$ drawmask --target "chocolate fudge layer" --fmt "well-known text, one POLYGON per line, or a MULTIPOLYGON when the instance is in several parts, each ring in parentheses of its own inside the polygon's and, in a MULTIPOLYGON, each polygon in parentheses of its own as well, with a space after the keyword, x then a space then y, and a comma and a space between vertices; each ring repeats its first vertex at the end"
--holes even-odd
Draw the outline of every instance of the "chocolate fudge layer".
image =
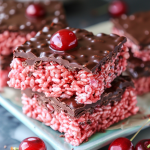
POLYGON ((145 11, 147 12, 140 12, 133 14, 129 16, 125 15, 122 15, 121 17, 114 19, 112 19, 113 25, 114 23, 114 28, 112 32, 119 35, 125 36, 128 38, 128 42, 126 43, 128 47, 131 47, 131 49, 135 57, 137 57, 143 60, 144 61, 149 61, 150 59, 150 47, 149 49, 150 41, 150 23, 149 19, 150 11, 145 11))
POLYGON ((92 113, 95 107, 95 106, 99 105, 101 106, 105 105, 105 107, 109 103, 119 102, 126 88, 130 87, 134 87, 134 85, 130 78, 127 76, 118 76, 111 84, 111 88, 106 89, 102 95, 101 94, 101 99, 95 103, 91 104, 80 104, 75 100, 75 96, 72 97, 67 99, 68 98, 55 98, 49 97, 51 98, 46 97, 43 93, 35 92, 31 91, 33 90, 29 88, 22 91, 26 96, 32 99, 35 94, 36 96, 36 97, 39 102, 39 104, 43 105, 45 104, 49 104, 53 106, 55 110, 56 111, 60 113, 62 111, 67 115, 72 118, 79 118, 79 117, 87 112, 88 112, 92 113))
MULTIPOLYGON (((108 35, 103 33, 96 35, 83 29, 76 29, 67 27, 64 31, 64 26, 61 24, 54 24, 44 27, 43 30, 38 32, 35 37, 26 42, 22 45, 18 47, 14 50, 14 58, 12 64, 12 70, 9 75, 10 79, 9 84, 10 87, 20 88, 23 90, 30 87, 33 91, 44 92, 46 97, 69 98, 75 95, 78 102, 83 103, 89 104, 94 103, 99 99, 105 88, 109 88, 111 85, 110 83, 125 70, 127 65, 126 61, 129 56, 128 50, 124 45, 126 38, 113 34, 108 35), (72 49, 65 51, 61 51, 52 49, 50 41, 54 34, 61 31, 60 29, 63 29, 63 32, 71 33, 77 40, 77 45, 72 49), (17 72, 19 77, 16 77, 15 72, 17 72), (20 69, 18 68, 20 65, 20 69)), ((66 42, 68 40, 62 39, 66 42)))
POLYGON ((141 50, 143 49, 150 44, 150 34, 149 36, 150 28, 150 21, 149 19, 150 11, 146 11, 148 12, 140 12, 133 14, 129 16, 125 15, 122 15, 121 17, 114 19, 112 19, 112 23, 113 22, 115 27, 118 29, 122 30, 125 36, 128 38, 137 45, 140 45, 141 50))
POLYGON ((24 33, 28 33, 33 31, 37 31, 36 32, 40 30, 46 25, 48 25, 54 22, 56 23, 61 22, 65 24, 66 24, 66 19, 63 7, 61 2, 57 1, 52 1, 44 0, 41 2, 17 2, 13 0, 9 0, 3 1, 1 0, 0 3, 1 10, 0 25, 0 31, 1 33, 7 30, 10 31, 24 33), (38 4, 42 6, 45 12, 45 14, 41 17, 31 17, 26 14, 26 11, 27 7, 31 4, 38 4))
MULTIPOLYGON (((124 119, 137 113, 139 109, 136 105, 137 102, 133 87, 133 83, 127 78, 123 77, 120 77, 114 81, 114 88, 110 88, 104 95, 103 101, 99 101, 96 106, 92 105, 88 105, 82 106, 76 103, 76 106, 71 105, 66 101, 54 103, 59 106, 56 107, 59 108, 60 104, 67 105, 68 109, 63 110, 64 107, 58 111, 54 105, 53 105, 49 99, 36 92, 27 92, 23 94, 22 98, 23 108, 23 112, 29 117, 33 118, 42 122, 46 125, 51 127, 51 128, 60 132, 64 133, 65 141, 75 146, 79 145, 83 142, 88 140, 94 133, 99 132, 104 132, 108 127, 117 122, 124 119), (70 107, 75 107, 78 106, 78 113, 78 118, 70 118, 68 115, 70 107), (93 107, 92 111, 89 111, 91 106, 93 107), (105 103, 106 98, 108 101, 105 103), (83 110, 83 114, 81 110, 83 110), (109 96, 110 100, 108 98, 109 96)), ((74 103, 74 99, 72 99, 72 103, 74 103)))

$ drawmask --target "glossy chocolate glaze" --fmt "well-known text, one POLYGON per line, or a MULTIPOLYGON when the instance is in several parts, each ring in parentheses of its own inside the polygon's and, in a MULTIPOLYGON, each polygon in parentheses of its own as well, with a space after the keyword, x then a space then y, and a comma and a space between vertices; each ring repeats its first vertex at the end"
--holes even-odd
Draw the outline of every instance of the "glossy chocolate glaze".
POLYGON ((141 77, 145 77, 143 76, 147 77, 150 76, 150 61, 142 61, 141 59, 134 57, 132 53, 131 52, 130 50, 130 58, 128 60, 127 70, 126 70, 129 74, 131 77, 136 79, 141 77))
POLYGON ((13 54, 9 55, 0 55, 0 70, 4 70, 8 68, 9 67, 13 57, 13 54))
POLYGON ((112 19, 112 21, 114 24, 114 26, 120 30, 122 30, 124 36, 126 36, 128 38, 137 45, 139 45, 141 50, 149 45, 150 45, 150 21, 149 17, 150 15, 150 11, 145 11, 147 12, 139 12, 129 16, 126 15, 122 15, 120 18, 112 19))
POLYGON ((54 23, 61 22, 66 24, 66 20, 64 11, 63 7, 61 3, 57 1, 54 1, 42 0, 42 2, 38 2, 39 4, 43 6, 46 12, 46 14, 44 17, 32 18, 26 16, 26 10, 27 6, 32 2, 16 2, 13 0, 0 0, 0 32, 2 32, 6 30, 13 31, 15 31, 23 33, 27 33, 32 31, 36 31, 36 32, 42 29, 45 25, 49 25, 52 21, 56 22, 54 23))
POLYGON ((64 28, 64 25, 60 23, 56 24, 53 24, 49 26, 44 27, 43 30, 38 32, 36 36, 29 41, 28 41, 23 45, 15 49, 14 53, 14 57, 19 57, 28 59, 26 61, 27 65, 32 65, 38 62, 42 61, 46 61, 48 62, 53 61, 65 66, 67 68, 72 71, 76 70, 77 69, 83 69, 89 72, 93 72, 96 70, 100 69, 101 65, 102 65, 108 61, 111 61, 117 54, 121 49, 122 45, 126 42, 126 38, 113 34, 108 35, 103 33, 96 35, 83 29, 67 28, 68 29, 74 32, 76 36, 78 41, 78 45, 76 48, 66 51, 59 51, 53 50, 50 46, 50 39, 53 34, 57 31, 64 28))
POLYGON ((87 112, 88 112, 92 113, 94 108, 98 105, 103 106, 101 105, 106 105, 111 102, 111 103, 122 100, 121 99, 121 97, 124 92, 126 88, 130 87, 134 87, 134 85, 130 78, 127 76, 119 76, 111 83, 112 85, 112 87, 105 90, 103 94, 101 95, 101 99, 95 103, 89 104, 81 104, 77 103, 74 96, 69 99, 54 98, 50 97, 51 98, 45 97, 44 93, 34 92, 30 89, 27 89, 21 92, 24 93, 30 98, 32 98, 35 94, 40 103, 38 104, 44 104, 46 106, 45 104, 49 104, 52 105, 57 112, 61 112, 62 111, 66 113, 69 117, 73 118, 77 118, 86 113, 87 112))

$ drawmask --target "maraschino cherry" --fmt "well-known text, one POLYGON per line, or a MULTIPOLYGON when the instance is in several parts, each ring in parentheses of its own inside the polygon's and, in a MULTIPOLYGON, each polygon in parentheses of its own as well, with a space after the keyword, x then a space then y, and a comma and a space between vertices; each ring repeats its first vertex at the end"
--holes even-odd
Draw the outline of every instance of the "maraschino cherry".
POLYGON ((121 15, 126 13, 127 11, 127 7, 126 3, 120 0, 116 0, 111 3, 110 4, 108 8, 108 10, 111 16, 113 17, 117 17, 121 16, 121 15))
POLYGON ((136 144, 135 149, 136 150, 150 150, 150 139, 144 139, 140 141, 136 144))
POLYGON ((134 150, 134 147, 132 143, 129 139, 123 137, 119 137, 121 138, 118 138, 110 144, 109 149, 107 150, 134 150))
POLYGON ((78 44, 76 36, 71 30, 66 29, 62 29, 58 31, 51 37, 50 42, 51 49, 52 48, 55 50, 64 51, 69 50, 75 48, 78 44))
POLYGON ((13 147, 11 147, 11 150, 47 150, 45 143, 39 138, 37 137, 30 137, 25 139, 20 143, 19 148, 20 149, 13 147))
POLYGON ((37 137, 30 137, 25 139, 20 143, 19 148, 19 150, 46 150, 46 146, 44 142, 39 138, 37 137))
POLYGON ((43 17, 45 14, 45 10, 41 5, 37 4, 30 4, 26 9, 26 15, 29 17, 43 17))

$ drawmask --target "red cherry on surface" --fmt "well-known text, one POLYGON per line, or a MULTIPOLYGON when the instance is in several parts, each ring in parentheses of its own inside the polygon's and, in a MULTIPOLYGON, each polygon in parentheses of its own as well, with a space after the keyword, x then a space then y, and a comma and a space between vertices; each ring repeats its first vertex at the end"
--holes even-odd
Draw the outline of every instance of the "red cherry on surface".
POLYGON ((51 37, 50 42, 50 46, 55 50, 64 51, 72 49, 76 47, 78 43, 77 40, 76 35, 71 31, 67 29, 62 29, 58 31, 51 37))
POLYGON ((30 4, 26 9, 26 15, 30 17, 41 17, 45 15, 45 10, 41 5, 37 4, 30 4))
POLYGON ((19 148, 19 150, 47 150, 45 143, 39 138, 37 137, 30 137, 25 139, 20 143, 19 148))
POLYGON ((119 137, 121 138, 118 138, 110 144, 109 148, 107 149, 110 150, 134 150, 134 147, 132 143, 129 139, 123 137, 119 137))
POLYGON ((136 150, 150 150, 150 139, 144 139, 140 141, 136 144, 135 149, 136 150))
POLYGON ((120 0, 115 0, 117 1, 112 1, 114 2, 110 3, 108 10, 111 16, 113 17, 117 17, 121 16, 121 15, 126 13, 127 11, 127 7, 126 3, 120 0))

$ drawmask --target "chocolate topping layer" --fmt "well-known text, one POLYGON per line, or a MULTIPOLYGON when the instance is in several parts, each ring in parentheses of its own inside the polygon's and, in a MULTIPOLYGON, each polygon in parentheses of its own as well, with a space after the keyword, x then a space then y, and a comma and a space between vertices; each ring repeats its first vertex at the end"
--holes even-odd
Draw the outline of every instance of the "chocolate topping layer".
POLYGON ((111 83, 112 85, 112 87, 105 90, 101 97, 101 99, 95 103, 91 104, 81 104, 77 103, 74 96, 69 99, 65 98, 63 99, 59 98, 55 98, 49 97, 51 98, 45 97, 44 93, 34 92, 30 89, 26 89, 23 91, 22 92, 26 94, 29 98, 32 98, 35 94, 40 104, 51 104, 57 112, 63 111, 64 112, 69 116, 72 118, 77 118, 86 113, 86 112, 90 112, 92 113, 95 106, 100 105, 100 106, 105 105, 106 105, 111 102, 111 103, 122 100, 121 99, 121 97, 124 92, 126 88, 130 87, 134 87, 134 85, 130 78, 127 76, 119 76, 111 83))
POLYGON ((113 34, 108 35, 103 33, 96 35, 83 29, 67 28, 68 29, 74 32, 76 36, 78 41, 78 45, 76 48, 66 51, 59 51, 53 50, 50 46, 50 39, 53 34, 57 31, 64 28, 64 27, 65 26, 60 23, 56 24, 52 24, 51 26, 47 26, 43 28, 43 30, 38 32, 36 36, 29 41, 28 41, 23 45, 15 49, 14 53, 14 57, 19 57, 28 59, 26 61, 27 65, 32 65, 40 61, 53 61, 65 66, 68 69, 73 71, 77 69, 83 69, 89 72, 93 72, 98 69, 100 69, 101 65, 114 58, 121 49, 121 46, 126 42, 126 38, 113 34))
POLYGON ((112 22, 113 22, 115 27, 123 31, 123 34, 133 42, 137 45, 139 45, 141 50, 149 45, 150 45, 150 21, 149 17, 150 15, 150 11, 145 11, 147 12, 139 12, 129 16, 125 15, 123 15, 119 18, 113 19, 112 22))
POLYGON ((52 24, 51 23, 52 21, 56 23, 59 22, 65 23, 66 25, 66 20, 64 11, 63 7, 61 3, 57 1, 54 1, 42 0, 42 2, 38 2, 39 4, 43 6, 46 12, 46 15, 43 17, 31 18, 27 16, 26 15, 26 10, 27 6, 32 2, 17 2, 13 0, 0 0, 0 32, 2 32, 6 30, 13 31, 15 31, 23 33, 25 32, 25 33, 33 31, 37 31, 36 32, 40 30, 46 25, 52 24))
POLYGON ((8 68, 6 67, 9 67, 13 57, 13 54, 9 55, 0 55, 0 70, 4 70, 8 68))
POLYGON ((146 77, 150 76, 150 61, 142 61, 141 59, 134 57, 132 53, 130 51, 130 58, 128 60, 127 70, 126 70, 132 78, 136 78, 134 79, 138 78, 146 76, 146 77))

